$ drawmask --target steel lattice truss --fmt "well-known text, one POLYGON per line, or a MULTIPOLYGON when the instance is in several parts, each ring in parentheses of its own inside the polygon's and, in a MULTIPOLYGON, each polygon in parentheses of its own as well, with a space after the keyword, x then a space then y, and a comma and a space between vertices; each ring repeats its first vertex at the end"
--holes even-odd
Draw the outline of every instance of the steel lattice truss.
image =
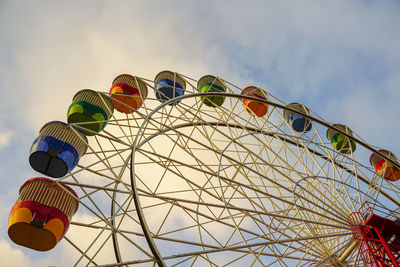
MULTIPOLYGON (((314 263, 346 263, 356 266, 363 265, 356 248, 344 258, 340 256, 354 244, 347 217, 365 202, 380 203, 394 210, 399 207, 399 186, 376 175, 374 169, 363 165, 372 148, 355 135, 358 145, 356 153, 345 155, 334 150, 324 134, 329 124, 311 112, 309 116, 314 126, 309 133, 296 133, 288 124, 283 115, 285 103, 269 95, 269 110, 266 116, 258 117, 244 110, 239 88, 225 81, 228 86, 225 102, 222 106, 211 107, 204 105, 197 92, 196 81, 181 75, 186 80, 187 89, 179 104, 160 103, 151 92, 140 109, 129 115, 115 111, 104 131, 90 138, 88 151, 74 171, 58 181, 73 187, 79 195, 80 207, 63 242, 68 242, 76 252, 76 266, 126 266, 134 264, 141 266, 161 265, 178 266, 305 266, 314 263)), ((144 79, 150 89, 154 88, 151 81, 144 79)), ((104 97, 110 97, 104 92, 99 92, 104 97)))

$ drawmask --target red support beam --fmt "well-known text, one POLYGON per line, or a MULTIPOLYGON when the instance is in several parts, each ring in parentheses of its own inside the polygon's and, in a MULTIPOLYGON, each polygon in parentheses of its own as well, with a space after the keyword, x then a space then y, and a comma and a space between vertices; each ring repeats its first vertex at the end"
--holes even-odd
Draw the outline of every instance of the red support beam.
POLYGON ((353 235, 358 247, 361 258, 366 266, 378 266, 399 267, 400 261, 400 223, 374 214, 372 209, 369 207, 368 203, 365 203, 359 212, 355 212, 349 215, 348 219, 353 235))

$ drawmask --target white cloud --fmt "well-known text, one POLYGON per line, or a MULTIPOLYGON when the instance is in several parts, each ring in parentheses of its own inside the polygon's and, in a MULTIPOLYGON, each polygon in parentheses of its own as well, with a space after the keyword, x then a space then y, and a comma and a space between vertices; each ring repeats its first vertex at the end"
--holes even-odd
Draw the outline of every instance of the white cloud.
POLYGON ((4 266, 4 267, 8 266, 13 267, 13 266, 17 267, 24 266, 32 266, 31 261, 21 250, 14 248, 12 248, 6 240, 2 239, 0 239, 0 266, 4 266))
MULTIPOLYGON (((74 93, 83 87, 106 91, 114 77, 121 73, 130 73, 151 79, 160 71, 166 69, 175 70, 197 79, 204 74, 214 73, 240 86, 252 84, 263 86, 268 91, 287 102, 303 102, 329 121, 347 124, 368 141, 391 150, 400 157, 400 143, 397 137, 400 127, 397 122, 399 111, 396 100, 400 99, 400 62, 398 26, 399 20, 397 2, 390 2, 346 1, 342 0, 323 4, 316 1, 263 2, 255 1, 251 4, 234 1, 205 1, 197 3, 177 1, 161 2, 129 2, 98 1, 65 3, 49 1, 40 4, 27 1, 1 1, 0 6, 0 32, 3 37, 0 41, 0 71, 3 75, 0 84, 1 99, 0 112, 7 115, 3 120, 25 131, 37 133, 43 124, 51 120, 66 120, 66 112, 74 93)), ((0 149, 7 146, 11 140, 14 127, 13 131, 0 129, 0 149)), ((0 240, 0 252, 7 251, 18 256, 21 251, 7 244, 7 240, 0 240)), ((56 246, 56 255, 62 255, 66 242, 56 246)), ((23 265, 31 260, 23 256, 14 259, 23 265)), ((71 237, 79 237, 79 231, 71 230, 71 237)), ((25 153, 20 162, 27 161, 25 153)))
POLYGON ((1 149, 9 145, 10 142, 12 137, 12 132, 10 131, 0 131, 0 149, 1 149))
POLYGON ((0 239, 0 267, 32 267, 55 266, 72 266, 71 258, 72 254, 63 244, 58 244, 54 249, 49 252, 39 252, 15 245, 16 244, 11 245, 8 241, 4 239, 0 239))
MULTIPOLYGON (((391 25, 397 20, 391 5, 355 3, 349 4, 342 1, 323 5, 312 1, 307 4, 294 2, 246 5, 236 2, 213 3, 213 8, 208 8, 210 3, 182 5, 176 1, 164 6, 158 3, 134 4, 127 2, 117 7, 113 2, 103 1, 90 4, 80 5, 79 9, 67 5, 50 3, 44 6, 28 5, 31 11, 24 19, 30 21, 29 30, 13 12, 4 13, 4 18, 12 22, 15 33, 7 32, 11 40, 19 44, 13 49, 17 66, 18 81, 5 81, 20 88, 30 88, 22 95, 18 92, 14 93, 14 100, 18 97, 26 108, 18 116, 25 119, 26 109, 31 115, 26 123, 36 129, 46 122, 54 119, 65 120, 65 114, 75 92, 86 87, 106 91, 115 75, 126 72, 152 79, 159 70, 172 69, 196 78, 206 73, 215 73, 245 87, 249 82, 260 83, 281 98, 289 97, 289 102, 304 98, 310 101, 351 90, 354 84, 363 78, 365 65, 397 63, 399 58, 397 49, 400 39, 391 25), (379 56, 383 62, 372 62, 379 56)), ((18 9, 18 3, 6 2, 4 12, 18 9)))
MULTIPOLYGON (((130 73, 152 79, 159 70, 168 69, 184 72, 185 74, 199 76, 207 71, 207 67, 212 66, 216 59, 221 66, 221 59, 206 40, 190 39, 187 31, 181 29, 188 27, 179 18, 167 13, 159 14, 170 23, 158 23, 149 13, 151 9, 162 11, 155 5, 145 7, 138 5, 117 6, 109 1, 97 6, 84 6, 77 9, 51 4, 44 6, 28 5, 31 12, 25 16, 24 21, 30 21, 29 29, 16 16, 2 14, 13 23, 13 30, 19 33, 6 32, 12 41, 17 41, 19 45, 13 54, 17 66, 14 70, 19 78, 15 80, 5 80, 6 87, 28 88, 22 95, 18 90, 9 92, 9 98, 14 104, 18 100, 25 108, 15 114, 29 126, 35 128, 50 120, 65 120, 65 114, 75 92, 83 88, 92 88, 98 90, 107 91, 114 77, 121 73, 130 73), (143 9, 147 12, 139 12, 133 17, 131 10, 143 9), (205 58, 199 60, 200 55, 205 58), (29 119, 25 116, 30 113, 29 119)), ((19 9, 19 4, 7 2, 10 13, 15 14, 15 10, 19 9)))

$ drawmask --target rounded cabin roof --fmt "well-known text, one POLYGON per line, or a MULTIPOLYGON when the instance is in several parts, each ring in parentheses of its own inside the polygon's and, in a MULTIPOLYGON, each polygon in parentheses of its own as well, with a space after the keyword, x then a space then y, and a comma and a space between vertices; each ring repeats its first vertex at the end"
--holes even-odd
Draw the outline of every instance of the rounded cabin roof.
MULTIPOLYGON (((33 181, 41 180, 42 181, 47 182, 51 184, 55 184, 56 182, 53 180, 49 178, 41 177, 33 177, 35 178, 31 178, 24 182, 24 183, 20 188, 19 192, 21 192, 23 188, 24 187, 29 183, 33 181)), ((58 183, 72 193, 74 196, 78 198, 78 196, 74 190, 70 187, 62 183, 58 183)))
POLYGON ((148 92, 146 83, 141 79, 139 77, 128 74, 122 74, 120 75, 119 75, 113 80, 112 85, 119 83, 124 83, 134 88, 136 88, 140 90, 143 98, 147 98, 147 96, 148 92))
POLYGON ((186 83, 184 79, 177 73, 171 71, 165 70, 160 72, 159 72, 154 79, 154 82, 157 83, 162 79, 168 79, 177 83, 181 85, 184 90, 186 89, 186 83))
POLYGON ((106 113, 109 118, 112 114, 114 110, 114 106, 112 100, 112 98, 105 94, 97 92, 91 89, 82 89, 75 94, 73 98, 73 102, 78 101, 84 101, 94 105, 98 106, 103 109, 106 113))
MULTIPOLYGON (((294 102, 287 105, 287 107, 294 109, 294 110, 302 112, 308 115, 310 114, 309 110, 305 105, 297 103, 294 102)), ((289 117, 292 112, 293 111, 286 110, 285 108, 284 112, 284 116, 285 118, 289 117)))
MULTIPOLYGON (((384 158, 379 155, 375 152, 371 154, 370 158, 370 162, 371 166, 375 167, 376 164, 384 158)), ((398 163, 398 160, 396 156, 391 152, 387 150, 382 149, 377 151, 379 152, 385 156, 393 161, 398 163)))
POLYGON ((212 75, 206 75, 202 77, 198 80, 197 87, 197 89, 200 89, 201 86, 208 83, 213 85, 218 86, 224 89, 224 91, 225 91, 227 87, 223 81, 219 78, 212 75))
POLYGON ((40 133, 45 129, 50 126, 52 125, 56 125, 69 126, 75 129, 81 137, 85 139, 86 142, 88 142, 88 140, 86 136, 83 132, 83 131, 74 126, 73 126, 61 121, 50 121, 43 125, 39 132, 40 133))
POLYGON ((74 101, 76 97, 80 94, 84 93, 85 92, 94 93, 92 94, 97 94, 97 92, 91 89, 81 89, 83 90, 79 90, 78 93, 77 91, 73 97, 73 101, 74 101))
POLYGON ((254 86, 248 86, 243 89, 240 94, 242 95, 246 95, 246 96, 251 94, 255 94, 262 98, 263 99, 268 100, 267 93, 261 88, 254 86))
MULTIPOLYGON (((353 136, 353 132, 352 131, 348 126, 341 124, 332 124, 332 126, 350 135, 351 136, 353 136)), ((335 130, 336 129, 328 128, 326 134, 327 138, 330 140, 331 140, 333 136, 337 133, 339 132, 335 130)))

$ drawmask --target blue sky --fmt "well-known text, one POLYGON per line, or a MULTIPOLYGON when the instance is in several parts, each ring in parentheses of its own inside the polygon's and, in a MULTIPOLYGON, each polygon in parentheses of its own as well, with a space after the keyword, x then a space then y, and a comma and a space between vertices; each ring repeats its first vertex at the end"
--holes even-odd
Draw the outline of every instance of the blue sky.
POLYGON ((261 87, 287 103, 298 102, 303 103, 326 120, 347 124, 369 143, 390 150, 400 157, 399 125, 400 73, 400 35, 398 29, 400 22, 400 3, 396 1, 269 1, 162 1, 4 1, 0 2, 0 93, 0 175, 2 182, 0 193, 0 227, 0 260, 7 255, 26 255, 13 258, 8 266, 17 266, 27 262, 34 266, 45 264, 9 241, 6 232, 7 216, 23 181, 37 174, 29 167, 28 154, 31 143, 44 123, 51 120, 65 120, 66 109, 74 93, 83 87, 106 91, 114 77, 121 73, 129 73, 151 79, 161 70, 167 69, 179 72, 196 79, 206 74, 217 75, 241 87, 253 84, 261 87))

